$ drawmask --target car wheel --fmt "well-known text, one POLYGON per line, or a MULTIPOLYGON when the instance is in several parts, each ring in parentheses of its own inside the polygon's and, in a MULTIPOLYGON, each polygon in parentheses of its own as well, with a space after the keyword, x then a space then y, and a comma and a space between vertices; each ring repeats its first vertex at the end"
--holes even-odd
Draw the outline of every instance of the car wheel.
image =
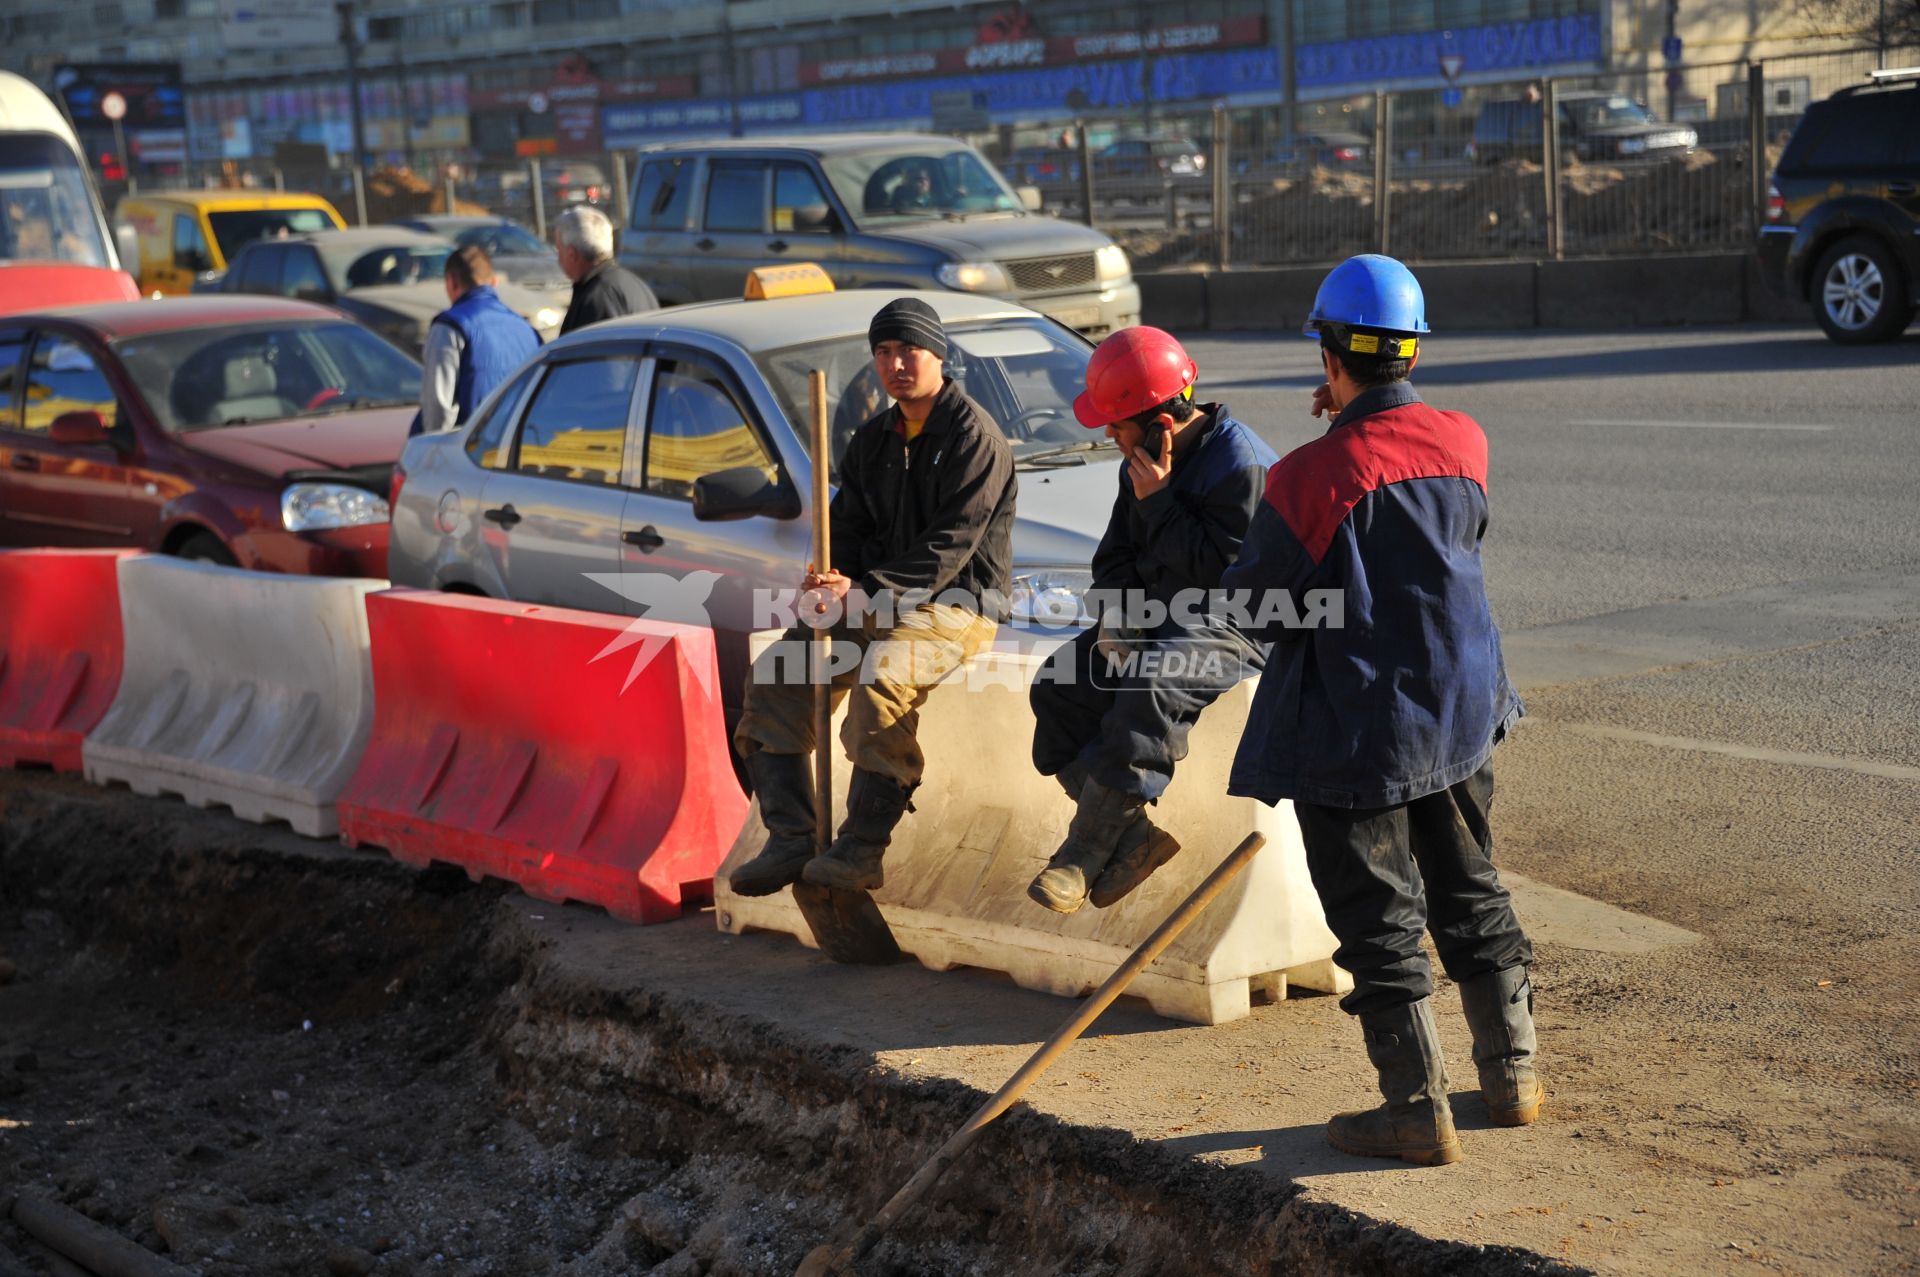
POLYGON ((204 562, 227 567, 237 566, 237 559, 217 537, 208 532, 196 532, 185 539, 174 551, 175 556, 188 561, 204 562))
POLYGON ((1831 339, 1841 344, 1865 344, 1888 341, 1902 332, 1913 315, 1904 275, 1892 252, 1877 239, 1861 234, 1842 240, 1823 255, 1814 273, 1810 298, 1817 321, 1831 339))

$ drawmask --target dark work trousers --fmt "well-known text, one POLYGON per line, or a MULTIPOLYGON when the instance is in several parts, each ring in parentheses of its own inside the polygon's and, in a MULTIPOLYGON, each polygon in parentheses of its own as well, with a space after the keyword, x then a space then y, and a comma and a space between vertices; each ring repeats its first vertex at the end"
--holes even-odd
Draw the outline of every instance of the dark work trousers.
POLYGON ((1036 768, 1044 775, 1055 775, 1080 758, 1098 783, 1143 801, 1158 799, 1170 782, 1176 764, 1187 755, 1189 732, 1205 709, 1244 678, 1257 676, 1264 664, 1263 651, 1230 626, 1203 618, 1193 627, 1169 618, 1116 657, 1095 650, 1099 627, 1089 627, 1055 653, 1036 675, 1029 694, 1036 721, 1033 754, 1036 768))
POLYGON ((1451 787, 1393 807, 1341 808, 1295 802, 1311 877, 1339 946, 1333 960, 1352 974, 1356 988, 1342 999, 1342 1009, 1357 1016, 1429 997, 1434 987, 1429 962, 1421 947, 1421 932, 1430 929, 1443 967, 1455 982, 1532 962, 1531 944, 1520 928, 1491 859, 1490 809, 1494 787, 1491 759, 1475 773, 1451 787))

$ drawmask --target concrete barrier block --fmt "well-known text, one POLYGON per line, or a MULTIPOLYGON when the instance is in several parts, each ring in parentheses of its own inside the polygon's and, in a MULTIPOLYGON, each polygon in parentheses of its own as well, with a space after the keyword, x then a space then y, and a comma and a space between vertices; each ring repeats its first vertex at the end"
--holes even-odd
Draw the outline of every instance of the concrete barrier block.
POLYGON ((1763 276, 1756 257, 1748 255, 1745 260, 1745 307, 1743 317, 1748 320, 1762 322, 1814 323, 1811 307, 1805 298, 1788 296, 1774 291, 1763 276))
POLYGON ((335 799, 361 757, 374 715, 365 597, 386 582, 250 572, 156 556, 122 559, 118 569, 125 649, 120 687, 112 705, 83 744, 84 775, 96 784, 122 782, 141 794, 175 793, 194 806, 221 804, 250 821, 284 820, 303 835, 326 838, 337 831, 335 799))
POLYGON ((1209 326, 1207 301, 1208 275, 1200 272, 1161 272, 1135 276, 1142 295, 1142 323, 1174 331, 1204 330, 1209 326))
MULTIPOLYGON (((1293 810, 1226 796, 1226 777, 1251 703, 1251 680, 1210 708, 1190 737, 1191 752, 1154 814, 1183 844, 1182 852, 1135 893, 1106 911, 1088 905, 1072 915, 1055 914, 1030 901, 1025 890, 1063 838, 1073 810, 1056 782, 1034 773, 1027 758, 1034 725, 1026 688, 1055 641, 1031 642, 1019 637, 1004 640, 928 698, 918 736, 927 758, 926 777, 885 858, 886 884, 874 897, 903 950, 935 971, 970 965, 1006 973, 1023 987, 1079 998, 1098 986, 1250 831, 1265 833, 1268 846, 1129 991, 1169 1018, 1211 1025, 1247 1015, 1253 998, 1283 998, 1288 984, 1343 993, 1352 981, 1330 962, 1335 943, 1311 884, 1293 810)), ((742 897, 730 890, 729 872, 756 853, 765 835, 756 808, 716 878, 716 917, 723 931, 773 930, 813 943, 789 890, 763 898, 742 897)), ((850 763, 835 757, 836 819, 842 814, 850 763)))
POLYGON ((1745 309, 1744 254, 1705 255, 1571 261, 1539 263, 1538 311, 1540 327, 1577 329, 1634 326, 1652 327, 1740 322, 1745 309))
POLYGON ((1527 329, 1535 326, 1536 263, 1531 261, 1511 262, 1418 264, 1413 268, 1422 286, 1429 323, 1438 332, 1527 329))
POLYGON ((1218 331, 1249 330, 1298 329, 1304 324, 1327 267, 1314 267, 1232 270, 1205 275, 1207 283, 1207 307, 1211 328, 1218 331))

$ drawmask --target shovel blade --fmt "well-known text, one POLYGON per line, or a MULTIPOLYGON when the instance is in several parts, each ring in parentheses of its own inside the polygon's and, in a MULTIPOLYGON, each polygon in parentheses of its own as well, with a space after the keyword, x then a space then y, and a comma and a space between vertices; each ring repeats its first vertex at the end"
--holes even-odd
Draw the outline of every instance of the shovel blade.
POLYGON ((823 887, 803 881, 793 884, 794 899, 823 953, 838 963, 858 965, 885 965, 902 961, 903 955, 871 895, 866 892, 823 887))

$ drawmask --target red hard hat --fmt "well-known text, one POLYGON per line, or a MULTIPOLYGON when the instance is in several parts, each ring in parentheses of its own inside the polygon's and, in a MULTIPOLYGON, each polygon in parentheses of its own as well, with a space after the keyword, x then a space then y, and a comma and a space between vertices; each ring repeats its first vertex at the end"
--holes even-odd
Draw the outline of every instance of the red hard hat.
POLYGON ((1197 377, 1197 365, 1172 335, 1156 327, 1138 326, 1114 332, 1099 345, 1091 357, 1086 374, 1087 390, 1074 399, 1074 413, 1082 425, 1096 430, 1131 417, 1169 401, 1194 384, 1197 377))

